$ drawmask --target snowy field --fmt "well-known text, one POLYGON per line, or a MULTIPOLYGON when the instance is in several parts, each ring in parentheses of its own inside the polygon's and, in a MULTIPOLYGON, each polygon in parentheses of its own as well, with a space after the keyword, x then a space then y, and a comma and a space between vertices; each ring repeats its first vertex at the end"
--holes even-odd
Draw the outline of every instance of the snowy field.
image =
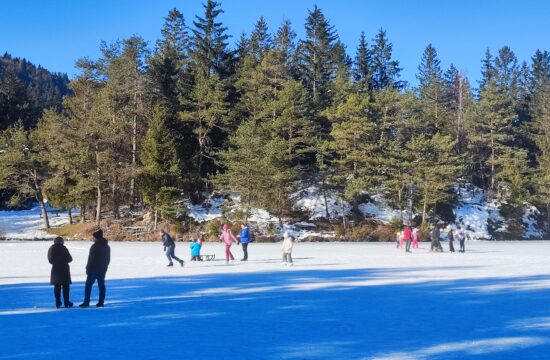
MULTIPOLYGON (((550 359, 550 242, 468 242, 467 253, 429 253, 427 243, 410 255, 388 243, 297 243, 294 251, 295 267, 285 267, 280 264, 280 244, 250 244, 250 262, 225 265, 222 260, 223 248, 219 243, 206 243, 202 254, 216 254, 216 262, 186 263, 185 267, 167 268, 160 243, 111 243, 112 263, 108 273, 106 307, 102 309, 55 309, 46 253, 51 242, 0 242, 0 359, 161 359, 170 358, 193 359, 378 359, 391 360, 431 359, 550 359)), ((73 278, 72 301, 82 302, 85 263, 90 242, 67 242, 74 259, 71 267, 73 278)), ((188 243, 178 243, 176 254, 188 259, 188 243)), ((236 259, 242 255, 240 247, 233 246, 236 259)), ((95 287, 92 302, 98 296, 95 287)))

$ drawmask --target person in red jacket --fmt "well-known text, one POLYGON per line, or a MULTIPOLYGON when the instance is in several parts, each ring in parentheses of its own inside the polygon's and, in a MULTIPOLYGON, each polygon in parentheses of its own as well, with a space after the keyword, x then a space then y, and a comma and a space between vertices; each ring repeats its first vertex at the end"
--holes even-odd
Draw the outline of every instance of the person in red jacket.
POLYGON ((411 245, 412 235, 410 225, 408 223, 404 229, 404 235, 403 235, 406 242, 406 252, 411 252, 410 249, 411 245))

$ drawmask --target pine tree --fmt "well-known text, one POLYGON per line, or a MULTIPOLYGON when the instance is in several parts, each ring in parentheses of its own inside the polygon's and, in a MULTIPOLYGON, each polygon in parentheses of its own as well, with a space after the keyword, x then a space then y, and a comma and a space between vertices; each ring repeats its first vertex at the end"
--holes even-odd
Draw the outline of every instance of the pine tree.
POLYGON ((22 200, 30 197, 35 199, 40 206, 45 228, 50 228, 48 216, 45 205, 46 201, 43 190, 44 180, 49 176, 48 155, 43 147, 32 132, 28 132, 23 128, 23 124, 20 122, 1 133, 0 170, 0 187, 13 189, 18 192, 11 198, 11 204, 16 205, 22 200))
POLYGON ((305 25, 306 33, 306 40, 301 42, 299 54, 300 58, 300 77, 311 95, 312 101, 315 111, 320 112, 329 106, 330 102, 329 90, 330 86, 330 81, 334 77, 336 69, 333 52, 337 36, 334 30, 319 8, 316 5, 313 10, 309 12, 305 25))
POLYGON ((285 66, 289 77, 290 77, 292 73, 293 78, 296 71, 296 46, 295 42, 296 34, 292 29, 291 24, 289 20, 285 20, 281 25, 277 31, 277 33, 273 42, 274 49, 279 53, 282 62, 285 66))
POLYGON ((231 37, 225 33, 227 29, 222 23, 217 21, 218 16, 223 13, 218 2, 212 0, 208 0, 203 6, 205 10, 204 17, 196 16, 196 21, 192 22, 196 28, 192 30, 193 34, 191 52, 191 54, 196 71, 203 77, 207 78, 211 76, 216 75, 223 80, 230 76, 233 71, 233 55, 228 49, 228 39, 231 37))
POLYGON ((261 62, 264 56, 272 47, 272 40, 269 32, 267 23, 263 17, 260 17, 255 26, 250 36, 249 44, 251 56, 255 59, 257 63, 261 62))
POLYGON ((440 65, 440 61, 437 56, 437 51, 430 43, 426 48, 422 56, 422 61, 418 68, 418 72, 417 78, 419 81, 419 94, 422 105, 423 114, 427 128, 433 128, 427 130, 432 132, 446 130, 448 130, 443 128, 447 125, 444 91, 444 82, 440 65))
POLYGON ((165 125, 167 115, 164 109, 160 106, 156 106, 146 135, 143 143, 143 147, 141 155, 141 161, 142 167, 140 179, 142 183, 141 191, 143 196, 144 202, 152 209, 155 216, 155 230, 157 225, 159 216, 165 219, 169 219, 174 217, 179 209, 176 203, 177 199, 181 192, 178 186, 178 178, 181 174, 181 170, 179 164, 179 160, 174 141, 168 129, 165 125))
POLYGON ((357 50, 354 65, 354 79, 357 88, 359 92, 367 93, 373 89, 371 69, 372 63, 372 58, 366 39, 364 32, 362 32, 359 40, 359 44, 357 50))
POLYGON ((371 75, 374 89, 381 90, 391 87, 399 90, 405 85, 399 80, 401 68, 399 68, 399 62, 392 59, 392 51, 393 45, 388 39, 384 30, 380 29, 373 41, 373 44, 371 49, 372 63, 371 75))

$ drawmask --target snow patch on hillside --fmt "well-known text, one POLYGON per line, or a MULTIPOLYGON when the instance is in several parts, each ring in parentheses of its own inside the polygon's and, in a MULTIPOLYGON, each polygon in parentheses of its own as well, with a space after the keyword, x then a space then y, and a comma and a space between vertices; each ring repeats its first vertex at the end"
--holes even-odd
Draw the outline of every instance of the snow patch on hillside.
POLYGON ((522 220, 525 226, 523 237, 527 239, 539 239, 543 238, 544 234, 542 230, 538 228, 538 223, 537 218, 540 214, 539 210, 534 206, 529 204, 525 204, 525 210, 523 215, 522 220))
POLYGON ((494 201, 487 201, 485 193, 482 189, 475 187, 470 190, 462 189, 455 185, 455 192, 458 194, 459 204, 454 211, 457 223, 461 224, 472 230, 478 239, 492 239, 493 237, 488 230, 489 221, 494 224, 501 224, 495 231, 500 232, 506 230, 504 223, 504 219, 500 213, 499 204, 494 201))
MULTIPOLYGON (((368 217, 371 217, 382 222, 386 223, 390 222, 393 218, 401 218, 401 214, 399 210, 393 209, 387 202, 383 195, 378 193, 369 195, 372 200, 372 202, 360 204, 358 207, 362 214, 368 217)), ((409 219, 409 212, 405 210, 402 211, 403 219, 409 219)))
MULTIPOLYGON (((318 187, 311 186, 293 193, 292 198, 295 203, 295 207, 301 210, 306 211, 310 214, 310 219, 326 218, 327 206, 330 219, 334 219, 342 216, 342 201, 338 199, 334 191, 327 191, 326 198, 327 196, 327 203, 325 206, 325 198, 323 192, 318 187)), ((347 216, 351 209, 350 204, 344 201, 344 210, 347 216)))

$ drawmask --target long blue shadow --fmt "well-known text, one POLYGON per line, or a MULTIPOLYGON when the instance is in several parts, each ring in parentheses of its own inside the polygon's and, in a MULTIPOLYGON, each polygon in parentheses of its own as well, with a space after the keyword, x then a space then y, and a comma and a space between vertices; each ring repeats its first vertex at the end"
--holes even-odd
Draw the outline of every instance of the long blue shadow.
MULTIPOLYGON (((290 271, 117 280, 107 281, 107 308, 52 310, 53 288, 45 283, 6 285, 0 286, 0 359, 89 359, 101 357, 108 359, 159 359, 173 357, 185 359, 388 359, 407 354, 410 359, 545 359, 550 349, 550 311, 548 304, 550 289, 531 284, 550 280, 549 276, 431 282, 410 284, 365 286, 353 282, 384 278, 393 271, 424 270, 425 269, 373 269, 290 271)), ((71 292, 73 300, 81 300, 83 283, 75 283, 71 292)))

